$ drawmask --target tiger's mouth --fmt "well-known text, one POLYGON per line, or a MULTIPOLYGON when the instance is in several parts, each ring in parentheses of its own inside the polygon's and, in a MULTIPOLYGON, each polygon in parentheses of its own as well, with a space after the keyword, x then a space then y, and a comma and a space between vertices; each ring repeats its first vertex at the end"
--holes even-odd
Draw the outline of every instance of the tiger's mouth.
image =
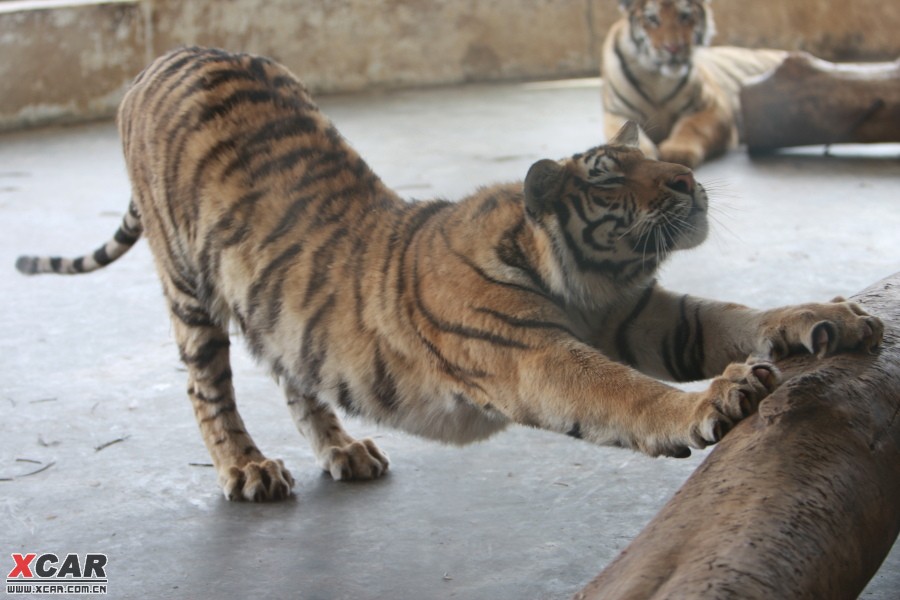
POLYGON ((657 52, 658 59, 657 64, 659 70, 664 76, 671 77, 680 77, 688 72, 691 62, 691 53, 683 50, 673 54, 667 51, 658 49, 657 52))

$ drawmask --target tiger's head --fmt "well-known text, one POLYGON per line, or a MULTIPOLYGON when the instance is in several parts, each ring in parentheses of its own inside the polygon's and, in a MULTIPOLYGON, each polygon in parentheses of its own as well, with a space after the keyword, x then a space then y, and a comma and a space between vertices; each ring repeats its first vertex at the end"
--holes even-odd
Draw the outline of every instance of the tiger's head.
POLYGON ((525 209, 530 221, 548 234, 566 289, 585 299, 596 293, 590 281, 619 285, 653 275, 661 261, 672 251, 698 246, 707 236, 707 194, 687 167, 646 158, 638 146, 638 125, 629 121, 609 143, 560 161, 542 160, 531 166, 524 182, 525 209))
POLYGON ((682 77, 689 68, 694 47, 708 44, 714 34, 714 26, 708 0, 619 0, 620 9, 627 15, 631 39, 637 48, 639 59, 644 67, 671 77, 682 77))

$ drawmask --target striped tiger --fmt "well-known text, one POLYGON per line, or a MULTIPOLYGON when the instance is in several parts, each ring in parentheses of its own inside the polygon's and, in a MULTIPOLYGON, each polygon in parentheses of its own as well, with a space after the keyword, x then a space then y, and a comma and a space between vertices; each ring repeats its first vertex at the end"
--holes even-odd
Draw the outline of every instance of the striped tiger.
POLYGON ((619 5, 625 17, 613 24, 604 42, 602 53, 604 124, 606 135, 611 137, 629 119, 642 125, 641 147, 645 154, 694 168, 706 160, 720 155, 737 144, 741 136, 739 93, 742 83, 775 68, 787 56, 784 51, 720 46, 706 47, 715 33, 710 0, 620 0, 619 5))
POLYGON ((460 201, 406 201, 386 187, 318 109, 300 82, 285 68, 263 57, 186 47, 159 58, 138 76, 121 104, 118 120, 133 196, 115 237, 92 254, 75 259, 23 257, 16 263, 22 273, 86 273, 120 258, 142 236, 147 238, 159 272, 181 358, 188 370, 187 394, 227 499, 276 500, 292 494, 293 480, 282 461, 265 457, 247 432, 237 408, 229 359, 229 324, 235 322, 251 351, 279 381, 298 430, 309 440, 321 467, 337 480, 377 478, 388 469, 388 458, 370 439, 356 440, 343 429, 337 410, 422 436, 457 445, 479 440, 516 423, 657 455, 685 456, 718 440, 779 383, 771 358, 799 348, 823 354, 849 348, 878 346, 881 323, 847 302, 762 311, 670 293, 655 283, 655 269, 671 251, 700 244, 707 232, 707 195, 687 167, 646 159, 637 146, 637 127, 630 123, 609 143, 562 160, 539 160, 521 182, 489 186, 460 201), (675 379, 715 378, 704 392, 681 391, 653 377, 675 379))

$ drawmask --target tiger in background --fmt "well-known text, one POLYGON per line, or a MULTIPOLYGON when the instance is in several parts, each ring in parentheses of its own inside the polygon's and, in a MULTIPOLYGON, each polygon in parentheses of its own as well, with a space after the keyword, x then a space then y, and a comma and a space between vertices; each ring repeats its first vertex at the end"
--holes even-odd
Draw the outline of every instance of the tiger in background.
POLYGON ((187 394, 227 499, 277 500, 292 494, 293 479, 281 460, 268 459, 250 438, 237 409, 229 359, 229 323, 236 323, 253 354, 280 382, 297 429, 309 440, 321 467, 336 480, 377 478, 388 469, 388 458, 370 439, 356 440, 343 429, 336 410, 451 444, 476 442, 515 423, 656 455, 682 456, 716 442, 780 383, 771 360, 796 351, 825 355, 848 349, 873 350, 881 343, 882 323, 853 304, 844 301, 763 311, 671 293, 655 283, 656 268, 673 251, 701 244, 707 233, 707 195, 687 167, 647 159, 638 148, 638 127, 628 123, 609 143, 563 159, 535 162, 521 182, 487 186, 461 201, 405 201, 383 183, 315 105, 301 83, 283 67, 262 57, 186 47, 159 58, 139 75, 121 103, 118 120, 133 197, 118 232, 96 252, 74 259, 22 256, 16 263, 21 273, 86 273, 117 260, 143 235, 151 246, 181 357, 188 370, 187 394), (682 391, 651 376, 680 380, 714 378, 704 391, 682 391))
POLYGON ((692 167, 720 155, 737 144, 741 136, 741 117, 739 93, 742 83, 775 68, 787 55, 785 51, 718 46, 707 47, 714 34, 714 24, 709 0, 619 0, 619 6, 625 16, 612 26, 604 42, 602 53, 604 128, 607 136, 612 137, 628 119, 635 121, 642 127, 640 146, 646 155, 692 167))

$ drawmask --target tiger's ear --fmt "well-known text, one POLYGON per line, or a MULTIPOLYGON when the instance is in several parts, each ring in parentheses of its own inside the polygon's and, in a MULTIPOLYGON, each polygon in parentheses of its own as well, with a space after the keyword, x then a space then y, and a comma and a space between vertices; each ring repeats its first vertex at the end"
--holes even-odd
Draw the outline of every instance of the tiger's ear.
POLYGON ((608 140, 607 145, 619 145, 637 148, 639 147, 639 127, 636 122, 628 120, 612 139, 608 140))
POLYGON ((525 178, 524 185, 525 206, 530 216, 537 217, 550 211, 550 207, 561 194, 565 178, 565 168, 556 161, 545 159, 532 164, 525 178))
POLYGON ((627 13, 631 8, 635 0, 619 0, 618 4, 619 8, 622 12, 627 13))

